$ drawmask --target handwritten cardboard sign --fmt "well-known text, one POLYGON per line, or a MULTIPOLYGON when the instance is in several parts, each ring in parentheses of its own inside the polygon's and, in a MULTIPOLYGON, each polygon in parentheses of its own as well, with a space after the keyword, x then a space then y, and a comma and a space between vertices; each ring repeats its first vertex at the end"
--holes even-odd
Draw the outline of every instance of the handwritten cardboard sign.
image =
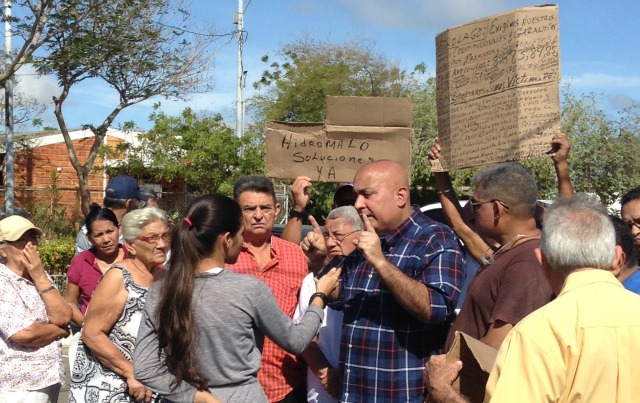
POLYGON ((393 98, 341 97, 327 97, 327 123, 300 123, 266 122, 266 176, 278 178, 294 178, 301 175, 309 176, 313 181, 328 182, 351 182, 357 170, 363 165, 369 162, 384 159, 398 161, 409 172, 411 164, 411 106, 408 100, 393 98), (401 124, 405 127, 394 126, 401 124))
POLYGON ((559 86, 560 70, 557 5, 518 9, 449 29, 436 36, 438 133, 442 147, 441 168, 446 170, 487 165, 508 161, 539 158, 549 154, 551 136, 560 130, 559 86))

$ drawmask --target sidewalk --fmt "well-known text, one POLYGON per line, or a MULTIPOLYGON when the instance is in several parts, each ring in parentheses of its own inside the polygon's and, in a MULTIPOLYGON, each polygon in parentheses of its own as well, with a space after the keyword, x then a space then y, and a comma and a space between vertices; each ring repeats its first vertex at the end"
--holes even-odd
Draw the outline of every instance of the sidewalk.
POLYGON ((66 377, 66 383, 61 389, 58 400, 58 403, 67 403, 69 398, 69 391, 71 379, 71 373, 69 365, 68 352, 68 343, 67 339, 62 339, 62 354, 65 371, 66 377))

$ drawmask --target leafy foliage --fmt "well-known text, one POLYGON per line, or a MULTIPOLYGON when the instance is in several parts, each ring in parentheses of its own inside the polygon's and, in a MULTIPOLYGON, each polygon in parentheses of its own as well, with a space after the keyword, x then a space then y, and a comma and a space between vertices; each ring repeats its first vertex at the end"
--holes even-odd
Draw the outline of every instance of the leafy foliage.
MULTIPOLYGON (((353 42, 343 44, 325 43, 303 38, 285 45, 276 55, 275 61, 268 54, 261 59, 268 67, 254 87, 260 91, 247 104, 257 121, 279 120, 293 122, 319 122, 325 119, 326 96, 385 96, 410 98, 414 105, 413 178, 414 185, 412 192, 416 202, 427 198, 420 193, 431 190, 431 180, 426 165, 427 141, 432 143, 436 132, 435 81, 428 73, 425 65, 419 65, 411 72, 405 71, 366 44, 353 42)), ((314 196, 309 212, 320 219, 329 211, 333 194, 336 189, 336 184, 314 184, 314 196)))
POLYGON ((54 275, 65 275, 71 261, 75 254, 75 242, 74 238, 70 236, 58 237, 53 239, 41 241, 38 247, 38 249, 43 265, 49 274, 54 275))
POLYGON ((199 116, 188 107, 178 117, 171 117, 162 112, 155 111, 150 117, 155 126, 148 132, 139 134, 140 147, 126 146, 128 165, 122 168, 128 173, 140 177, 151 177, 170 180, 177 177, 183 179, 194 188, 196 193, 218 193, 231 195, 234 180, 243 175, 252 174, 261 174, 264 170, 264 159, 262 145, 250 130, 241 138, 236 137, 232 129, 225 125, 221 115, 199 116))
POLYGON ((610 120, 598 104, 602 98, 591 93, 577 98, 568 87, 564 93, 563 112, 563 128, 572 140, 572 149, 569 162, 573 184, 577 191, 595 193, 604 204, 610 204, 627 191, 640 183, 640 125, 639 105, 619 112, 619 120, 610 120))

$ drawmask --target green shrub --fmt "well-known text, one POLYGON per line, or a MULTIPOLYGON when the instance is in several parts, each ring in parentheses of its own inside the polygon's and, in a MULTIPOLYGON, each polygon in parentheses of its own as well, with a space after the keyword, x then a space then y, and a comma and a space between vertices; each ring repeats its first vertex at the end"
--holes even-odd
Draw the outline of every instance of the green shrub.
POLYGON ((38 248, 41 260, 46 271, 51 275, 66 275, 66 273, 71 261, 75 254, 75 242, 74 238, 67 236, 61 236, 50 240, 41 240, 38 248))

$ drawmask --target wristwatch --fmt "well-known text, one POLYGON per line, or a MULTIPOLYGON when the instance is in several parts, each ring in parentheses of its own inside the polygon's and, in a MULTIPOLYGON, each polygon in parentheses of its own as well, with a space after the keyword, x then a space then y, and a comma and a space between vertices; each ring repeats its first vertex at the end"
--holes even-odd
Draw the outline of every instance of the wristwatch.
POLYGON ((289 213, 289 218, 297 218, 301 220, 303 220, 307 218, 307 216, 305 212, 303 210, 302 212, 292 209, 289 213))

